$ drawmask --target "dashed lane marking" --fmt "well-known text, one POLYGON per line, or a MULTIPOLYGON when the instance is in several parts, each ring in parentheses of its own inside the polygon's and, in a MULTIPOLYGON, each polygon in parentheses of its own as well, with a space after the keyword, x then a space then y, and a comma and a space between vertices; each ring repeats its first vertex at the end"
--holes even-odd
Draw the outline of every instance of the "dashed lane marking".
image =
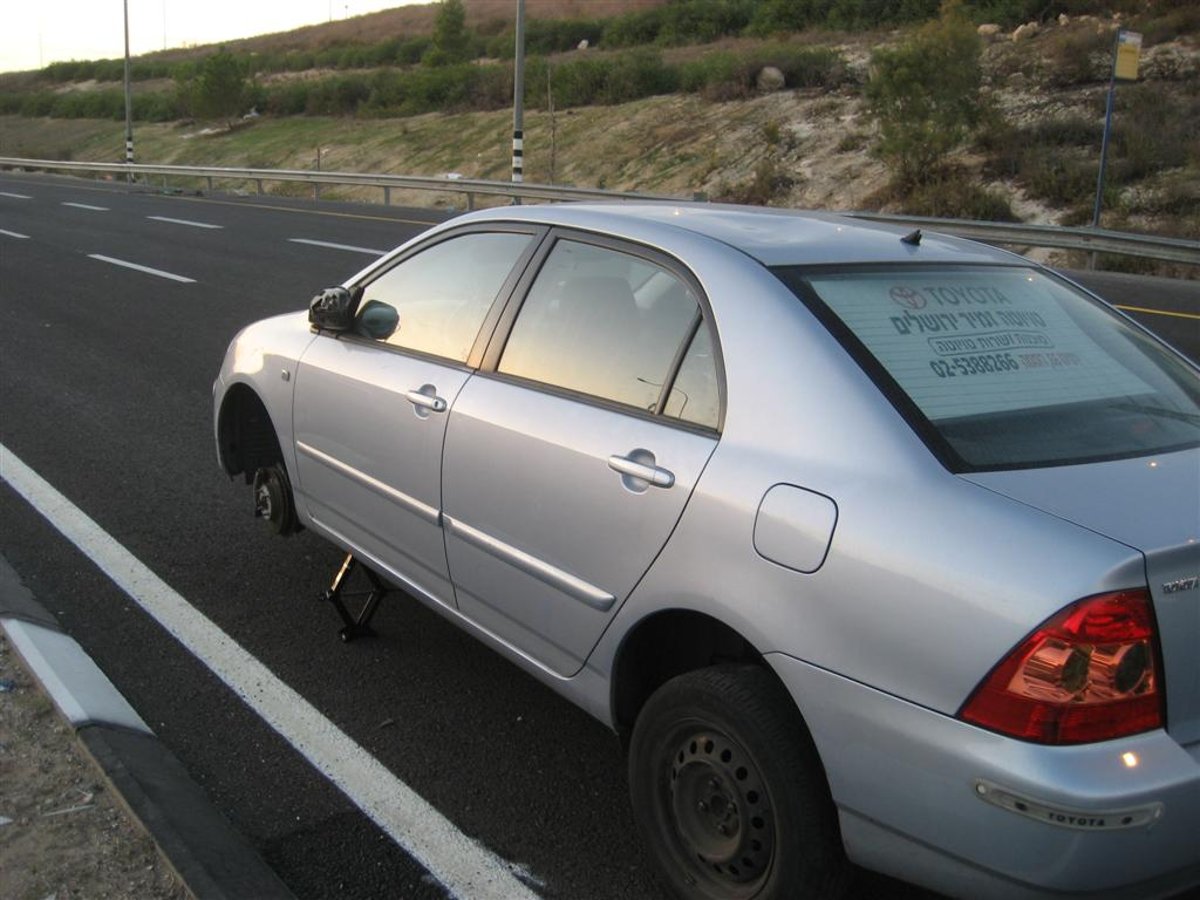
POLYGON ((311 239, 299 238, 289 238, 289 242, 348 251, 379 256, 384 255, 387 251, 329 242, 311 239))
POLYGON ((0 196, 16 199, 28 200, 33 199, 32 196, 18 193, 0 191, 0 196))
POLYGON ((18 239, 29 239, 29 235, 22 234, 4 229, 0 229, 0 235, 18 239))
POLYGON ((0 443, 0 476, 56 529, 90 559, 113 582, 218 677, 454 896, 474 900, 536 900, 537 896, 514 873, 516 869, 458 830, 454 825, 276 675, 182 597, 82 511, 0 443))
POLYGON ((69 207, 92 211, 110 211, 110 208, 99 206, 75 202, 62 202, 61 205, 69 207))
POLYGON ((195 283, 195 279, 156 269, 128 261, 97 254, 88 254, 89 258, 134 270, 181 283, 195 283))
POLYGON ((160 216, 147 216, 146 218, 152 220, 167 223, 193 227, 204 229, 223 229, 225 226, 182 219, 160 216))

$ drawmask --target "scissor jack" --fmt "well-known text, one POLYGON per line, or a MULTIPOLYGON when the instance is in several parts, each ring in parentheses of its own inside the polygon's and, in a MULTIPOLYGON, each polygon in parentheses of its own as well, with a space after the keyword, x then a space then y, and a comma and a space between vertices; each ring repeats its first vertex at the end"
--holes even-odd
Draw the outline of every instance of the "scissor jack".
POLYGON ((347 643, 359 637, 376 635, 369 624, 378 608, 380 602, 390 589, 375 573, 365 566, 361 567, 371 585, 371 590, 363 591, 345 592, 346 596, 365 596, 366 600, 357 616, 352 615, 348 609, 343 598, 344 588, 351 575, 360 565, 351 552, 347 553, 329 588, 320 595, 319 600, 331 602, 345 625, 338 633, 341 640, 347 643))

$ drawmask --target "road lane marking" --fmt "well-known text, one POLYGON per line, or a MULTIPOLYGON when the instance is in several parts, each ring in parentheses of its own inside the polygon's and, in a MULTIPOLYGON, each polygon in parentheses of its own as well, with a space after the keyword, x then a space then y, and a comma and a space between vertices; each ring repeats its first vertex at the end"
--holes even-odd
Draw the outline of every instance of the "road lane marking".
POLYGON ((98 254, 87 254, 90 258, 171 280, 183 283, 196 283, 194 279, 141 265, 135 263, 98 254))
POLYGON ((387 251, 342 244, 310 239, 298 238, 289 238, 289 242, 349 251, 380 256, 384 255, 387 251))
POLYGON ((221 680, 454 896, 475 900, 536 900, 537 896, 513 873, 518 870, 467 836, 266 667, 182 597, 83 512, 0 443, 0 476, 58 531, 94 563, 112 581, 221 680))
POLYGON ((213 224, 161 216, 147 216, 147 219, 168 223, 194 227, 205 229, 223 229, 224 226, 213 224))
POLYGON ((10 237, 20 239, 29 239, 30 236, 11 231, 0 229, 0 235, 4 235, 10 237))
POLYGON ((1117 304, 1113 304, 1119 309, 1123 311, 1182 318, 1194 320, 1200 320, 1200 314, 1183 312, 1162 310, 1117 304))
POLYGON ((28 200, 33 199, 32 196, 17 193, 0 191, 0 196, 16 199, 28 200))
MULTIPOLYGON (((227 200, 205 197, 170 195, 156 195, 170 202, 185 202, 220 205, 329 217, 417 225, 430 228, 444 220, 427 220, 316 209, 308 209, 245 201, 227 200)), ((95 187, 79 185, 71 185, 73 190, 111 194, 118 193, 126 193, 115 187, 95 187)))
POLYGON ((320 216, 417 225, 429 227, 439 224, 442 220, 435 221, 332 211, 317 209, 308 209, 242 201, 222 200, 204 197, 177 196, 170 199, 180 201, 220 205, 320 216))
POLYGON ((75 202, 62 202, 61 205, 91 211, 111 211, 108 209, 110 208, 75 202))

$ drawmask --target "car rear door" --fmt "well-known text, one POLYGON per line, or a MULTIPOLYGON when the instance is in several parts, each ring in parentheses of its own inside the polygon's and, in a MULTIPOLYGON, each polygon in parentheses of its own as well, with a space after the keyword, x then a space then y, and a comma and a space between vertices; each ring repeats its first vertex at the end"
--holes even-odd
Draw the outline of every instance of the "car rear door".
POLYGON ((441 236, 401 257, 396 264, 367 277, 353 333, 318 336, 304 353, 297 371, 293 413, 298 477, 297 496, 318 528, 409 586, 448 605, 453 605, 441 528, 441 459, 448 411, 482 353, 479 336, 498 313, 493 302, 514 284, 522 263, 533 253, 534 231, 494 228, 441 236))
POLYGON ((577 672, 604 628, 665 544, 718 440, 721 411, 720 364, 699 289, 683 268, 649 251, 567 233, 551 236, 527 278, 528 288, 503 346, 490 347, 484 369, 463 388, 451 412, 444 457, 444 518, 450 571, 461 612, 558 675, 577 672))

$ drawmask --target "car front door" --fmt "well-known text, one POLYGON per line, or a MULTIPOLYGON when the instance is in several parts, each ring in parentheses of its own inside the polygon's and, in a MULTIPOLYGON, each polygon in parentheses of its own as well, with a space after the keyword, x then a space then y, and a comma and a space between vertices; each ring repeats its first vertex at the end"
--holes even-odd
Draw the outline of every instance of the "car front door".
POLYGON ((490 347, 484 369, 464 387, 450 415, 444 460, 444 519, 449 566, 461 612, 553 672, 566 676, 578 671, 603 630, 664 545, 717 442, 721 405, 717 357, 695 283, 682 269, 654 253, 594 239, 561 236, 546 249, 502 348, 490 347))
POLYGON ((297 370, 293 412, 298 477, 297 496, 319 529, 409 587, 448 605, 453 605, 441 528, 441 460, 447 415, 483 350, 475 347, 496 299, 515 281, 521 262, 531 254, 536 235, 528 231, 488 230, 454 235, 415 250, 365 282, 353 332, 340 335, 321 334, 307 349, 297 370))

